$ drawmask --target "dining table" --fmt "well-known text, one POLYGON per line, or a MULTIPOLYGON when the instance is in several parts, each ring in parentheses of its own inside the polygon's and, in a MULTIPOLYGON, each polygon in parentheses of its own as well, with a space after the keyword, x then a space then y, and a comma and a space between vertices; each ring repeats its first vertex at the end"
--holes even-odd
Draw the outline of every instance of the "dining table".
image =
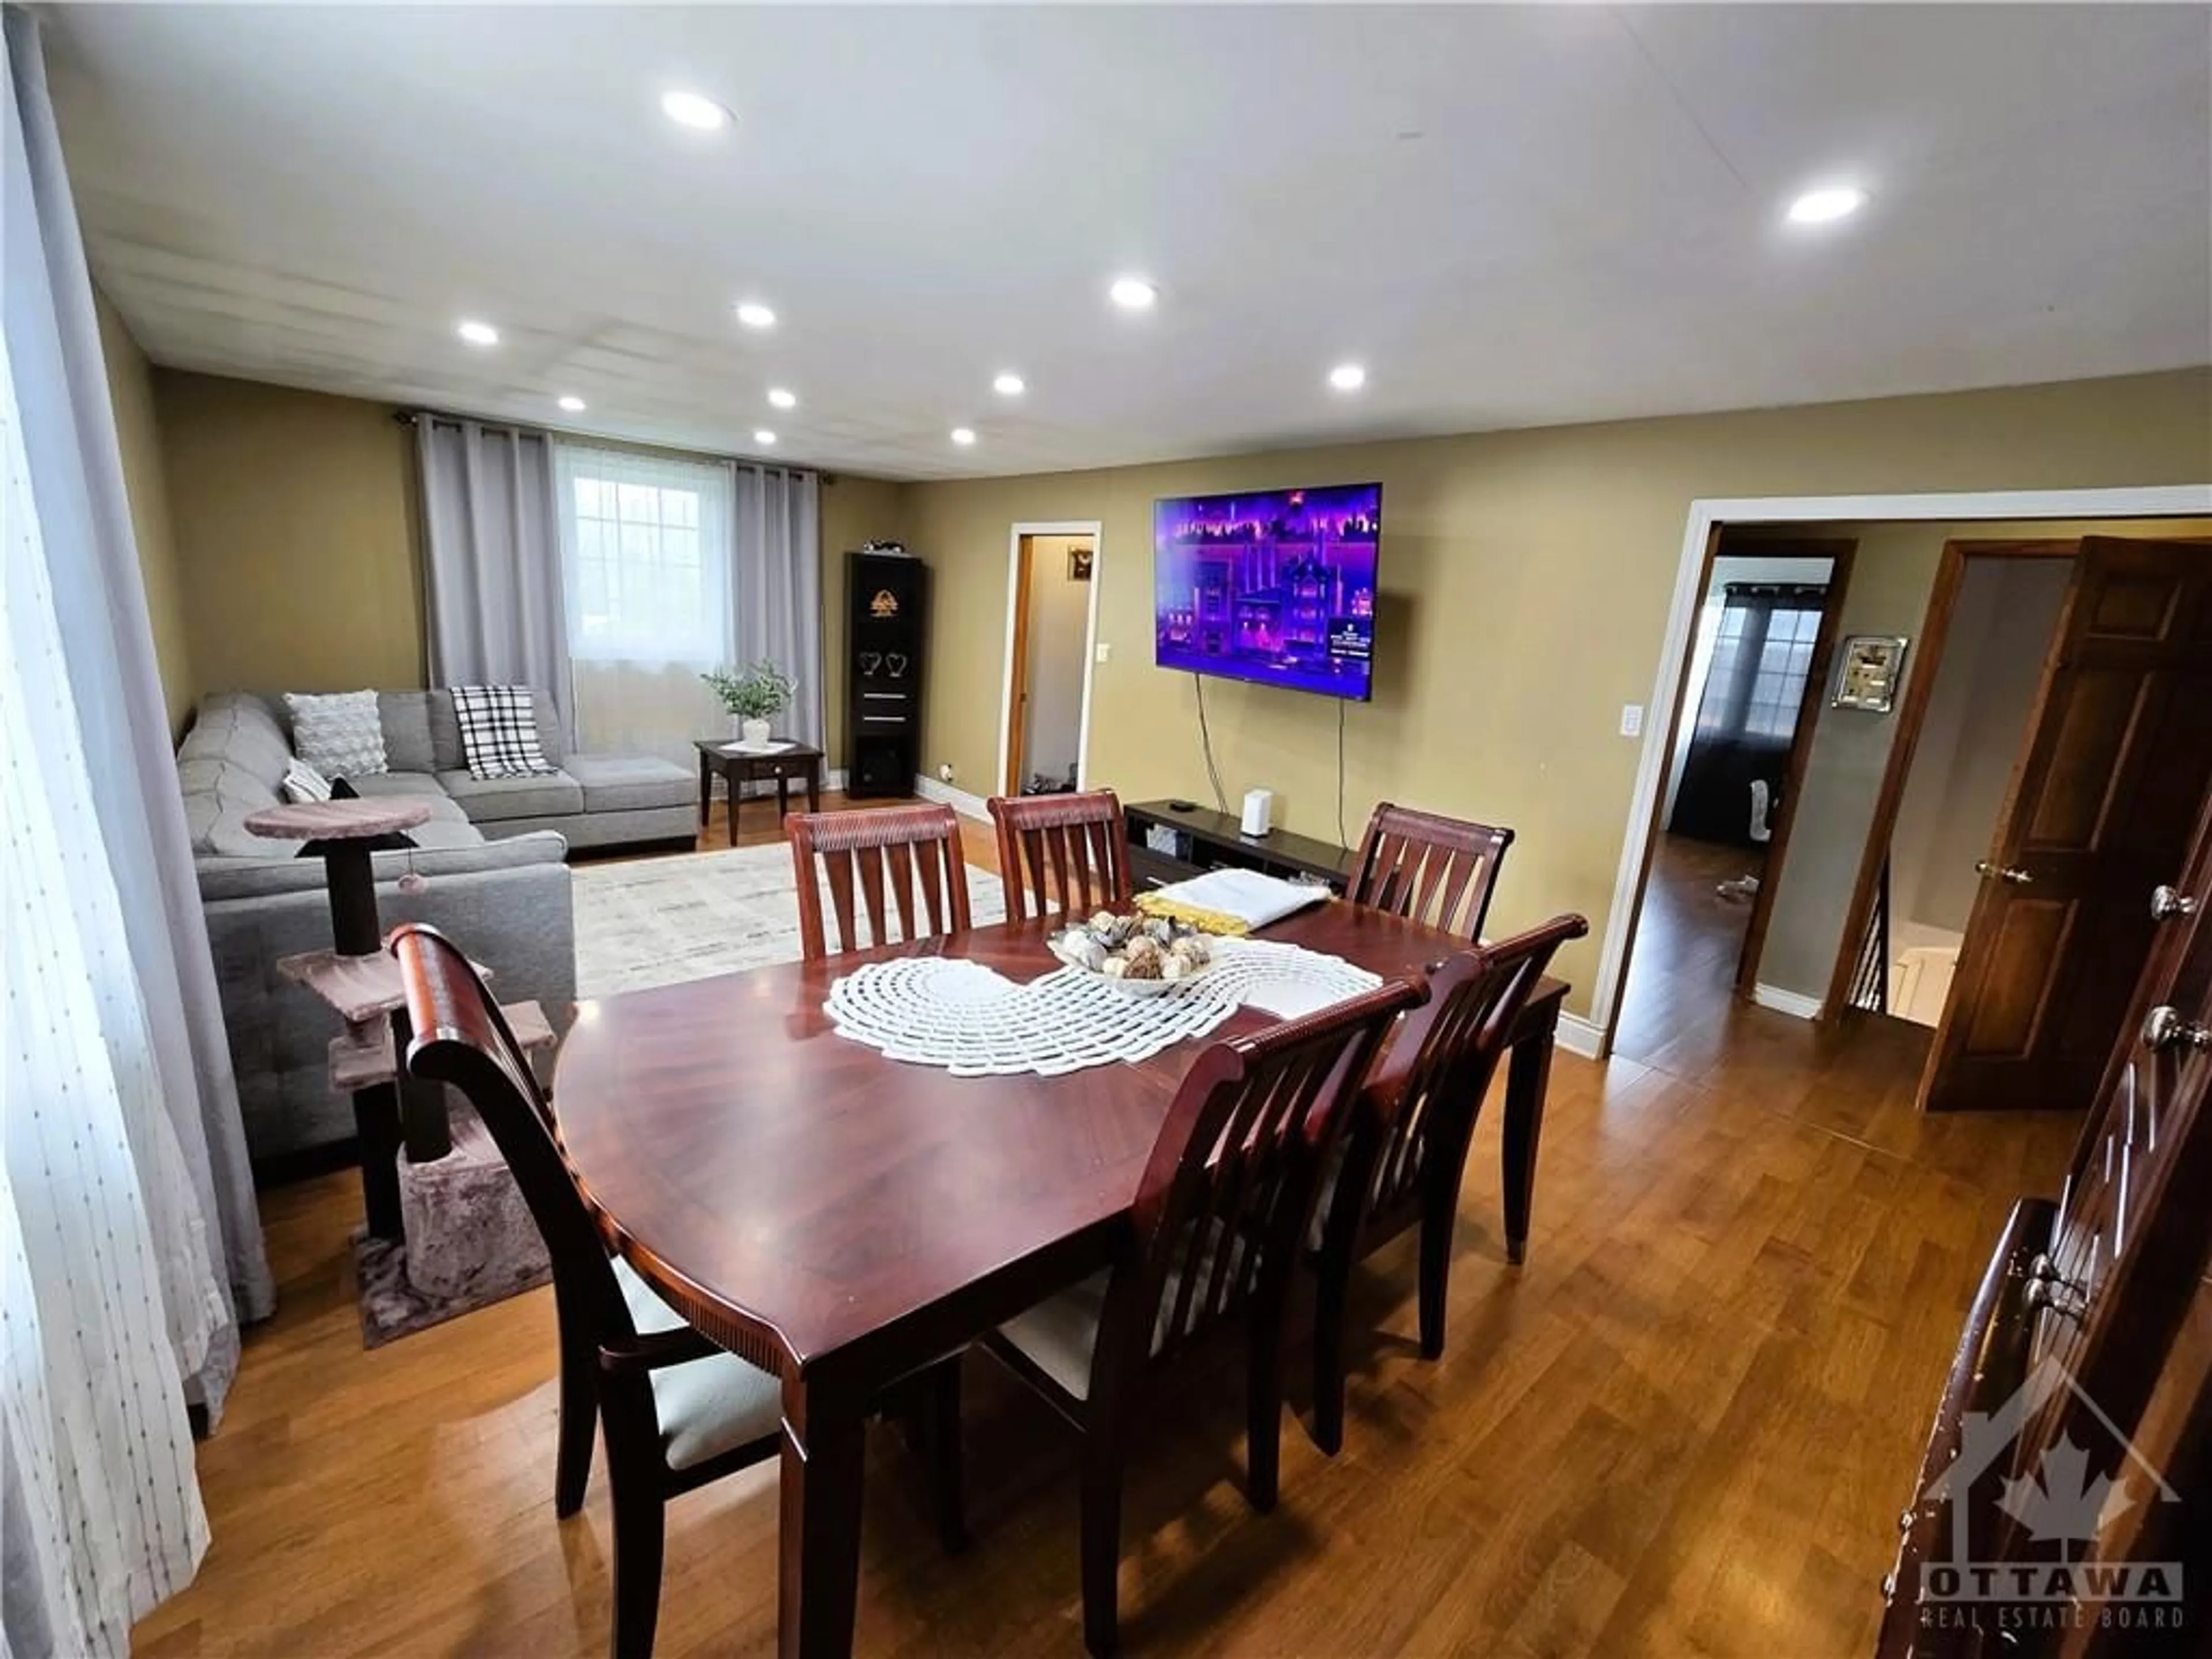
MULTIPOLYGON (((961 1349, 1037 1301, 1106 1265, 1179 1082, 1204 1043, 1265 1028, 1270 1016, 1243 1006, 1206 1039, 1180 1042, 1147 1058, 1061 1073, 969 1076, 898 1060, 838 1034, 823 1006, 834 983, 864 963, 920 953, 965 960, 1024 982, 1060 967, 1045 944, 1058 919, 1035 919, 581 1001, 558 1055, 552 1092, 563 1145, 611 1245, 647 1283, 706 1336, 781 1381, 778 1622, 780 1653, 814 1659, 849 1653, 855 1623, 865 1419, 886 1389, 961 1349)), ((1502 1127, 1503 1210, 1509 1261, 1523 1257, 1550 1060, 1566 984, 1547 977, 1530 998, 1512 1033, 1502 1127)), ((1334 898, 1267 927, 1262 937, 1337 957, 1386 977, 1435 964, 1466 941, 1382 911, 1334 898)))

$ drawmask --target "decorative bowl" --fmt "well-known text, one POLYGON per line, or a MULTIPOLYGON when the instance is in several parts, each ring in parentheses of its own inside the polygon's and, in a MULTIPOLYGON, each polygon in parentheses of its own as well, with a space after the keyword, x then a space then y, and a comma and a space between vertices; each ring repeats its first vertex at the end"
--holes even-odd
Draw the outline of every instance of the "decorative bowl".
POLYGON ((1060 930, 1048 938, 1048 947, 1064 965, 1085 979, 1101 982, 1121 994, 1139 999, 1158 996, 1199 981, 1218 966, 1211 941, 1188 925, 1139 916, 1118 916, 1102 911, 1087 921, 1060 930), (1125 971, 1133 959, 1152 963, 1153 972, 1132 974, 1125 971))

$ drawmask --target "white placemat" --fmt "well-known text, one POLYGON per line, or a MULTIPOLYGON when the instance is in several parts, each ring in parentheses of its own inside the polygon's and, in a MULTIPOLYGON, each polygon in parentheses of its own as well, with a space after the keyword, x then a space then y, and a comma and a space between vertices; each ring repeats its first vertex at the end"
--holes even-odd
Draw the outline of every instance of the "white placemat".
POLYGON ((1142 1060, 1170 1046, 1210 1033, 1244 1004, 1289 1018, 1357 994, 1380 983, 1379 977, 1340 959, 1282 944, 1225 939, 1218 943, 1216 968, 1186 987, 1154 997, 1132 998, 1098 979, 1062 967, 1024 985, 973 963, 933 957, 905 957, 864 965, 835 982, 824 1006, 840 1036, 875 1047, 894 1060, 941 1066, 957 1075, 1060 1074, 1107 1063, 1142 1060))

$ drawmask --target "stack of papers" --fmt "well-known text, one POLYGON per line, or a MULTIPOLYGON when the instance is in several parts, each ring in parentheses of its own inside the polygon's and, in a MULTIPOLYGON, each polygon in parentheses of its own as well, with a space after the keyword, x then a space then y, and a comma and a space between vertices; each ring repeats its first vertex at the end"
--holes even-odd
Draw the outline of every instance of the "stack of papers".
POLYGON ((1293 882, 1249 870, 1222 868, 1153 890, 1137 898, 1139 910, 1186 921, 1208 931, 1237 933, 1251 932, 1331 896, 1326 886, 1293 882))

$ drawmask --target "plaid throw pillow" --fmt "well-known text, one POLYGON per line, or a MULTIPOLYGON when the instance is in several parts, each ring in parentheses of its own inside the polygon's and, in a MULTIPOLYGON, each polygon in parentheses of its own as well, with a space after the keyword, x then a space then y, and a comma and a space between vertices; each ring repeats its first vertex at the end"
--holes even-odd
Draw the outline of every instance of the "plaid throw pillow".
POLYGON ((556 770, 544 756, 537 732, 531 690, 522 686, 458 686, 451 689, 465 760, 472 776, 482 779, 549 775, 556 770))

